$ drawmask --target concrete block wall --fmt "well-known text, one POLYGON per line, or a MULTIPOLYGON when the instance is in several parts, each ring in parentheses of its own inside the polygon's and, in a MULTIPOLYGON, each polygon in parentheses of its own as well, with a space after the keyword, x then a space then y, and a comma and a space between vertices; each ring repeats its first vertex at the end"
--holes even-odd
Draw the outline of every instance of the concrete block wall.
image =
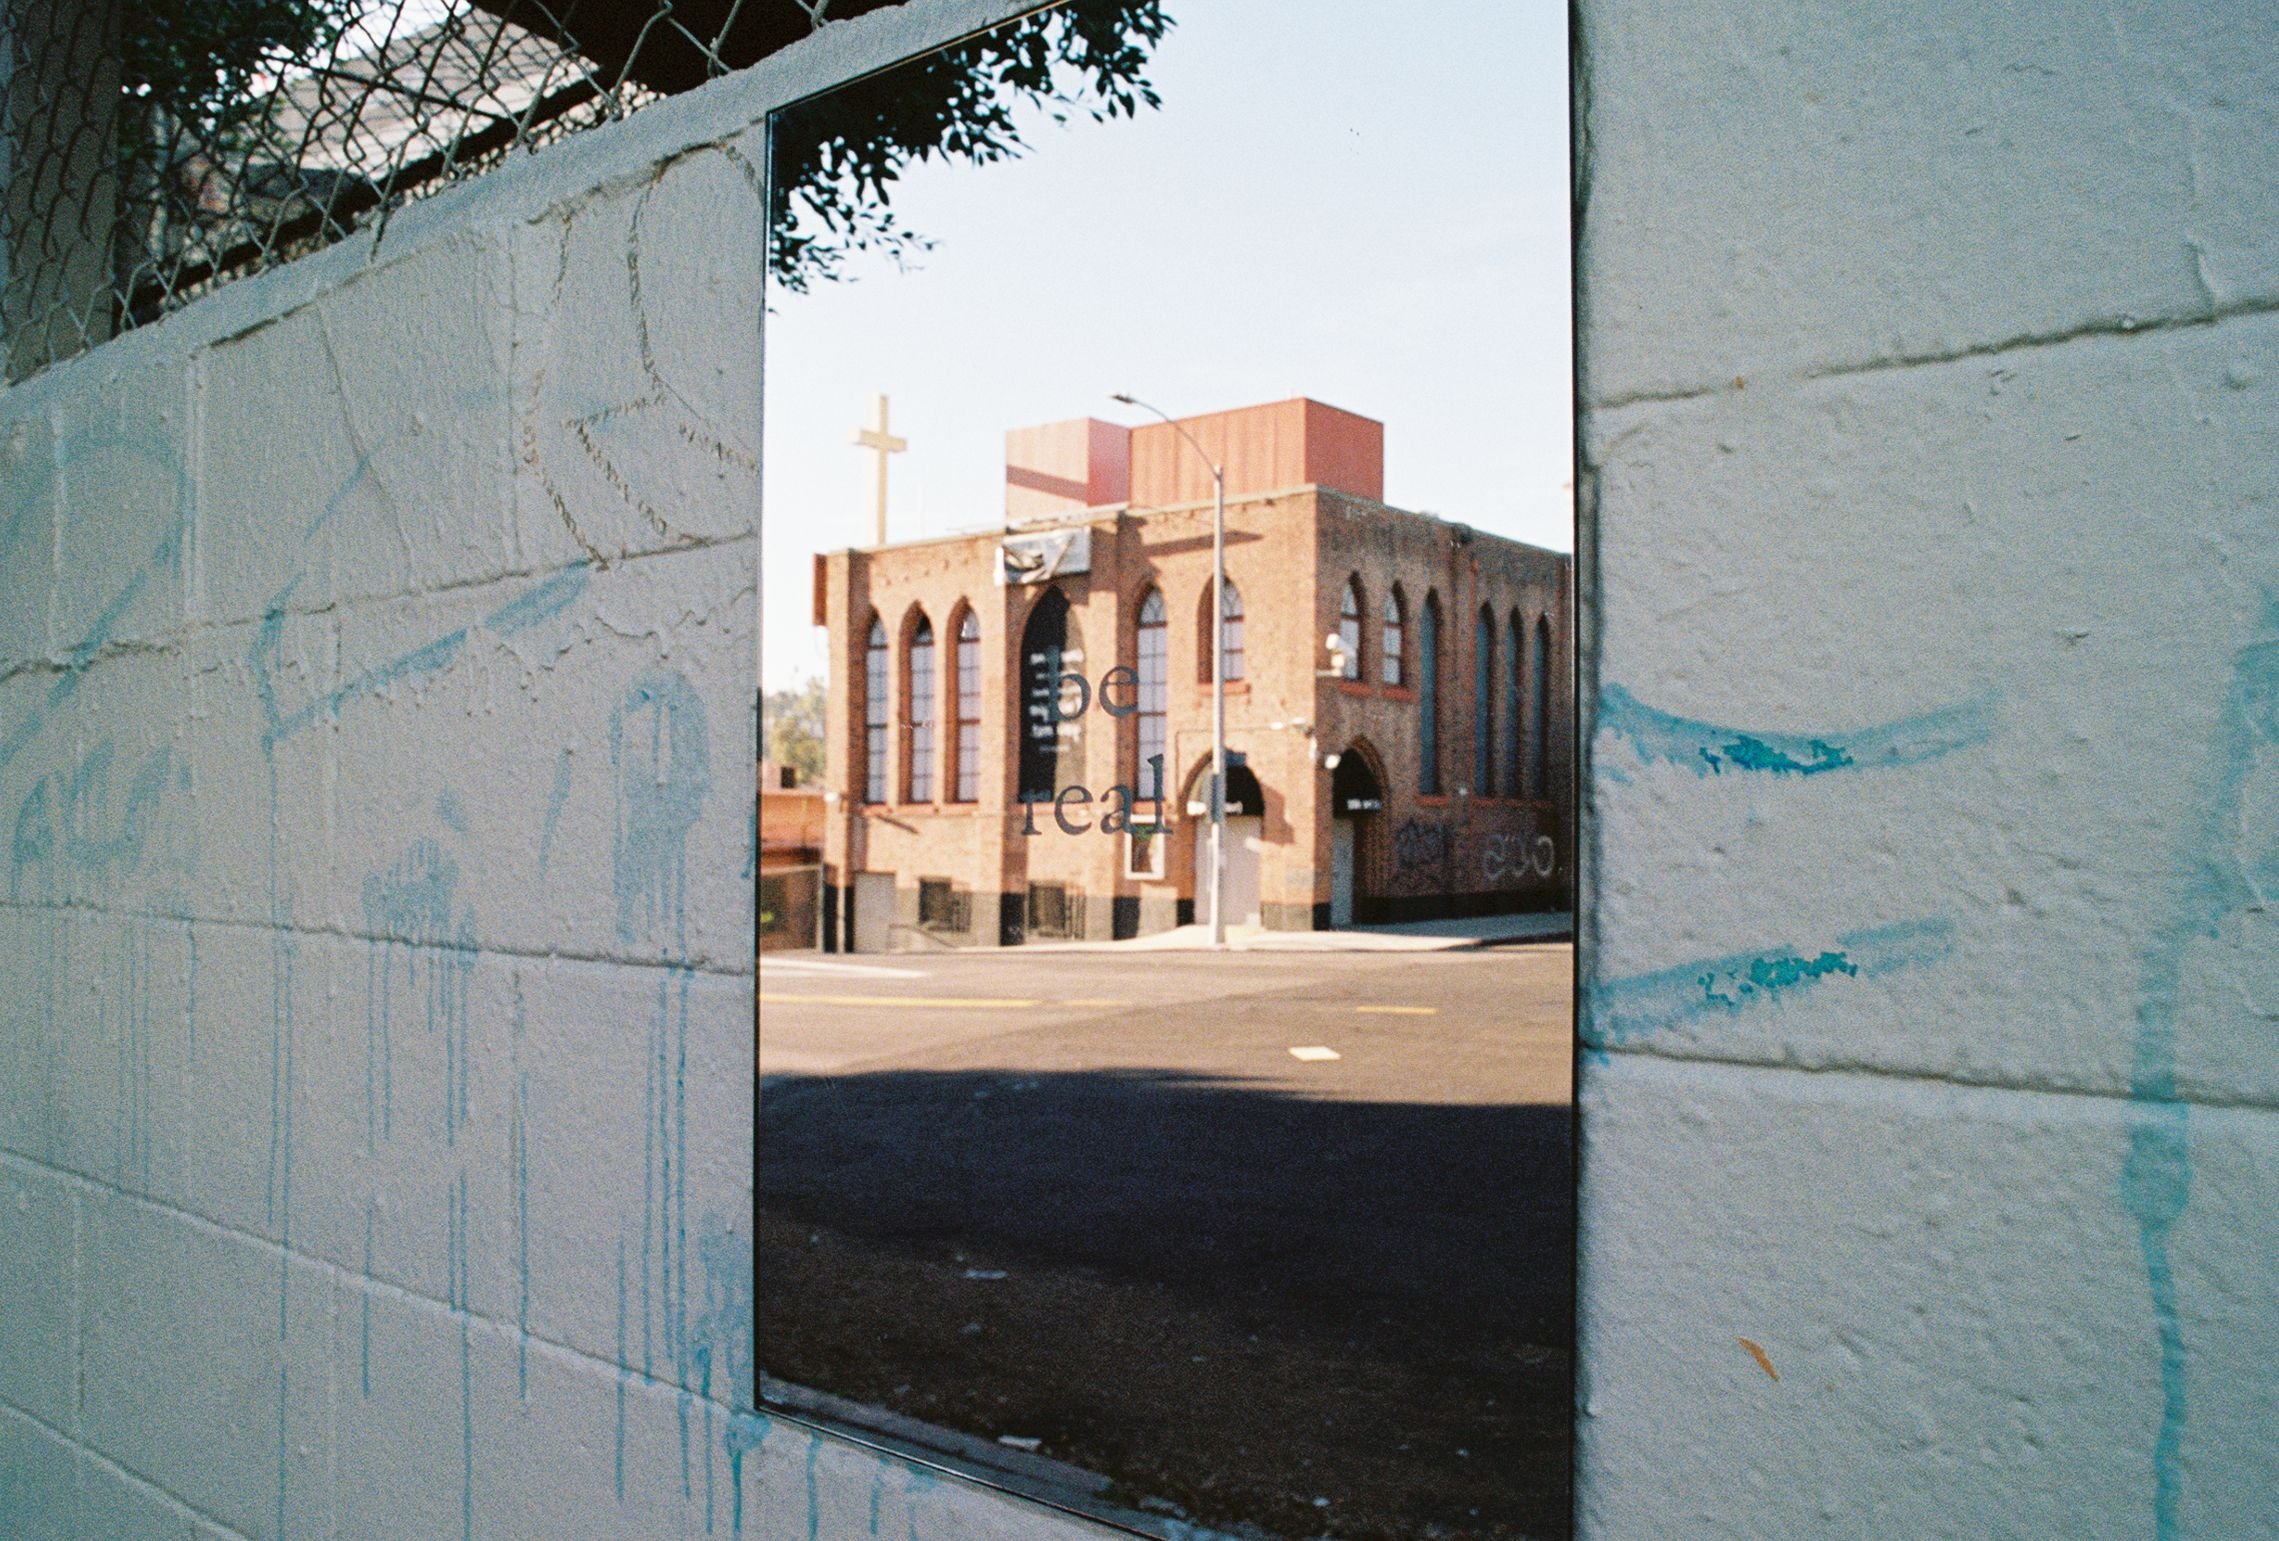
POLYGON ((2279 930, 2279 175, 2279 18, 2267 7, 1914 4, 1805 11, 1587 0, 1576 16, 1586 772, 1578 1515, 1585 1535, 2265 1536, 2279 1530, 2279 930))
POLYGON ((753 729, 765 114, 777 105, 1003 17, 1013 5, 927 3, 834 28, 760 67, 422 203, 371 235, 223 291, 0 394, 0 1534, 15 1537, 832 1535, 1025 1536, 1069 1529, 1064 1519, 755 1412, 751 1305, 753 729))

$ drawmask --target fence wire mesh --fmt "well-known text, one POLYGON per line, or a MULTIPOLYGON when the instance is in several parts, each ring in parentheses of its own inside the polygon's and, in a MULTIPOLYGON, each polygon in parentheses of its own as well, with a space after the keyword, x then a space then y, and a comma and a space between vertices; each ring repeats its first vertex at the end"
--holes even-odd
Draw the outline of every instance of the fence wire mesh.
MULTIPOLYGON (((0 0, 0 330, 12 379, 156 318, 217 286, 379 225, 406 202, 756 60, 824 24, 827 0, 0 0)), ((838 0, 837 14, 873 9, 881 0, 838 0)))

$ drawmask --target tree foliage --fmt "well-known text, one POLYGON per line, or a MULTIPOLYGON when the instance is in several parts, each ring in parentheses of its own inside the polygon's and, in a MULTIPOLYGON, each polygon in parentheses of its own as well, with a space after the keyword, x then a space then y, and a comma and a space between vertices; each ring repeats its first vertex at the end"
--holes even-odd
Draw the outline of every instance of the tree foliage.
POLYGON ((803 784, 820 782, 824 776, 825 690, 823 680, 812 678, 796 689, 764 693, 762 699, 762 758, 794 768, 803 784))
POLYGON ((123 87, 130 94, 159 104, 178 121, 212 126, 228 122, 254 94, 255 77, 274 74, 318 59, 369 4, 369 0, 133 0, 122 6, 120 42, 123 87))
POLYGON ((1101 122, 1161 105, 1144 72, 1151 51, 1172 25, 1159 0, 1072 0, 784 110, 776 116, 771 135, 770 278, 789 292, 806 292, 813 280, 836 278, 849 254, 881 249, 899 263, 932 243, 898 222, 891 207, 891 184, 912 163, 953 156, 984 164, 1017 156, 1026 148, 1015 121, 1022 106, 1043 105, 1057 123, 1079 112, 1101 122))

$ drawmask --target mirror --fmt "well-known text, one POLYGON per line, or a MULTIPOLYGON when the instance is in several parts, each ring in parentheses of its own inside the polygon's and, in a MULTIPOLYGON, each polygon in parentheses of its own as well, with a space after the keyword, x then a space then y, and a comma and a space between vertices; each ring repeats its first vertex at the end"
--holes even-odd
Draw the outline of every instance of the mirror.
POLYGON ((1139 1529, 1176 1519, 1279 1536, 1543 1536, 1567 1531, 1572 1315, 1573 594, 1565 11, 1553 5, 1311 6, 1299 28, 1286 8, 1121 0, 1049 10, 776 115, 764 441, 758 1355, 770 1404, 1139 1529))

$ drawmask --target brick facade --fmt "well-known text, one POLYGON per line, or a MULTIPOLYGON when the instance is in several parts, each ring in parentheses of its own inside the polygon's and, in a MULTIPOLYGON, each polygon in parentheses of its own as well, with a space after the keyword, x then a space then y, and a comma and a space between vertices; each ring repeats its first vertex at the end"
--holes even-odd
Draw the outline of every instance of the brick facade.
MULTIPOLYGON (((818 557, 817 608, 830 650, 824 946, 868 951, 1019 943, 1034 934, 1104 939, 1157 931, 1195 918, 1210 748, 1209 594, 1212 574, 1210 475, 1168 426, 1131 432, 1128 501, 1060 513, 1022 533, 1089 533, 1089 569, 1039 582, 998 582, 1000 533, 964 535, 818 557), (1054 803, 1020 799, 1024 632, 1050 592, 1068 604, 1067 666, 1089 682, 1090 706, 1059 729, 1054 803), (1129 791, 1143 823, 1159 809, 1140 773, 1140 625, 1151 590, 1162 597, 1162 731, 1167 779, 1155 852, 1138 852, 1118 823, 1129 791), (958 800, 958 636, 968 613, 979 625, 978 774, 971 801, 958 800), (869 668, 874 621, 884 642, 884 797, 871 800, 869 668), (914 710, 910 679, 922 623, 933 639, 930 704, 914 710), (933 775, 921 798, 909 795, 931 718, 933 775)), ((1227 467, 1227 576, 1242 606, 1240 676, 1227 684, 1228 741, 1252 779, 1230 775, 1230 865, 1253 874, 1230 892, 1229 923, 1260 925, 1286 929, 1564 906, 1571 891, 1572 558, 1382 504, 1380 425, 1304 400, 1182 422, 1227 467), (1438 783, 1424 772, 1422 669, 1429 608, 1437 613, 1438 783), (1325 638, 1340 631, 1347 585, 1359 590, 1358 659, 1333 676, 1325 638), (1401 606, 1398 681, 1386 670, 1388 594, 1401 606), (1491 655, 1485 711, 1478 704, 1479 617, 1486 612, 1491 655), (1488 749, 1486 785, 1475 772, 1483 727, 1488 749)), ((1009 466, 1009 483, 1034 509, 1039 487, 1099 488, 1097 465, 1009 466)), ((1094 423, 1081 432, 1022 431, 1008 442, 1101 456, 1103 437, 1094 423)))

